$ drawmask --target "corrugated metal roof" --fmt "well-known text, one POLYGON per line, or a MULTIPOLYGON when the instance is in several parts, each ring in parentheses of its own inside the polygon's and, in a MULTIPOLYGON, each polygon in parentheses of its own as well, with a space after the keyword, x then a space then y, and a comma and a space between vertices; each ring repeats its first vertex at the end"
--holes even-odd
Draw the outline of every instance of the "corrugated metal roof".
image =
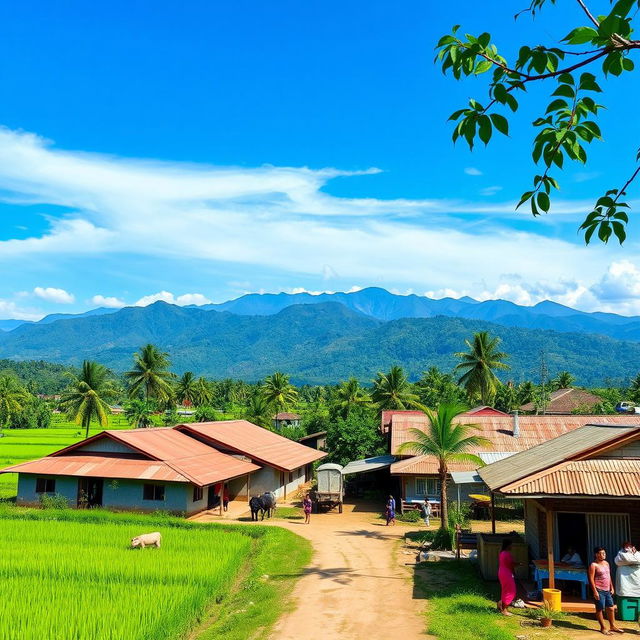
MULTIPOLYGON (((433 475, 439 473, 439 464, 437 459, 433 456, 417 456, 399 461, 391 465, 390 469, 391 475, 433 475)), ((448 465, 449 472, 458 471, 471 471, 476 469, 477 465, 466 462, 453 462, 448 465)))
POLYGON ((98 477, 118 479, 139 479, 174 482, 190 482, 187 478, 162 461, 113 457, 108 457, 97 455, 68 455, 56 457, 46 457, 36 460, 19 464, 3 469, 0 473, 8 473, 12 472, 52 475, 92 477, 98 477))
POLYGON ((487 465, 509 457, 515 454, 517 452, 507 452, 485 451, 481 451, 477 453, 477 454, 483 462, 487 465))
POLYGON ((598 425, 587 425, 556 438, 480 469, 479 473, 488 486, 494 491, 516 481, 558 464, 598 446, 605 445, 623 436, 632 434, 636 432, 640 433, 640 427, 637 422, 631 426, 614 425, 610 423, 598 425))
POLYGON ((349 462, 343 469, 343 474, 351 474, 364 473, 389 467, 397 459, 393 456, 385 455, 349 462))
MULTIPOLYGON (((551 393, 545 411, 550 412, 564 414, 571 414, 571 412, 582 407, 588 407, 590 411, 595 405, 602 402, 602 398, 584 390, 571 388, 566 388, 557 390, 551 393)), ((536 411, 535 403, 531 402, 521 406, 519 410, 526 411, 536 411)))
MULTIPOLYGON (((457 423, 478 425, 479 429, 476 433, 489 439, 493 446, 489 449, 481 449, 473 453, 490 450, 505 452, 516 452, 523 451, 558 437, 590 423, 618 425, 640 425, 640 415, 612 416, 586 416, 582 415, 550 416, 518 416, 520 437, 513 437, 513 416, 467 416, 461 415, 454 421, 457 423)), ((391 417, 391 455, 398 455, 398 449, 401 443, 415 439, 410 432, 411 428, 427 429, 428 419, 424 413, 412 412, 395 412, 391 417)))
POLYGON ((450 473, 452 481, 457 485, 460 484, 471 484, 482 483, 482 478, 478 475, 477 471, 458 471, 450 473))
POLYGON ((244 420, 235 420, 184 424, 177 426, 173 429, 186 433, 191 433, 199 435, 215 446, 243 454, 252 459, 286 471, 290 471, 325 457, 327 454, 283 437, 278 434, 244 420))
POLYGON ((53 453, 39 460, 10 467, 0 472, 45 473, 55 475, 99 476, 97 459, 102 460, 101 467, 107 472, 115 475, 101 476, 136 479, 146 463, 148 469, 159 462, 177 477, 176 482, 190 482, 202 486, 230 479, 256 471, 261 467, 252 463, 221 452, 184 434, 169 428, 154 428, 133 430, 109 430, 53 453), (99 452, 75 455, 73 451, 102 438, 109 438, 124 444, 137 454, 153 460, 145 460, 99 452), (74 467, 70 462, 67 468, 75 472, 47 471, 41 469, 64 469, 65 461, 75 459, 79 463, 74 467), (82 460, 94 460, 83 467, 82 460), (24 465, 34 465, 27 470, 24 465))
POLYGON ((502 492, 511 495, 567 495, 633 497, 640 497, 640 460, 636 459, 591 459, 568 462, 554 467, 547 472, 532 479, 525 478, 503 488, 502 492))

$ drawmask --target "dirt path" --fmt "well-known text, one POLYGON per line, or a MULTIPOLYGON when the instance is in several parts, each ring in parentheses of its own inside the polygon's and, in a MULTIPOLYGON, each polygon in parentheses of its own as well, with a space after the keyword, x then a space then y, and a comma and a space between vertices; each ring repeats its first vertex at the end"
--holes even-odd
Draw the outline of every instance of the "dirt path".
POLYGON ((351 511, 345 504, 345 512, 314 515, 310 526, 294 521, 279 524, 312 541, 315 552, 312 563, 294 589, 295 608, 281 617, 271 636, 275 640, 310 640, 332 638, 344 640, 372 640, 376 638, 401 638, 406 640, 425 636, 424 600, 414 599, 411 567, 404 564, 414 559, 400 553, 403 527, 387 527, 381 522, 372 522, 371 514, 351 511))

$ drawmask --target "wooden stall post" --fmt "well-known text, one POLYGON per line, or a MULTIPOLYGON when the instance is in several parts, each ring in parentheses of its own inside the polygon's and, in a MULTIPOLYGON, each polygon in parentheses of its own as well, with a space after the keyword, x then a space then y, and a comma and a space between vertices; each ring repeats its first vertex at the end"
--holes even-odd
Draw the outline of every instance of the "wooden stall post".
POLYGON ((494 492, 491 492, 491 510, 492 530, 492 534, 496 534, 496 527, 495 506, 495 496, 494 492))
POLYGON ((554 542, 553 538, 554 534, 553 518, 554 514, 551 509, 546 509, 546 533, 547 553, 549 577, 548 582, 550 590, 555 588, 555 578, 554 571, 555 573, 554 560, 554 542))
POLYGON ((220 486, 220 492, 219 499, 220 497, 219 504, 219 515, 222 516, 223 514, 223 498, 226 484, 224 481, 220 486))

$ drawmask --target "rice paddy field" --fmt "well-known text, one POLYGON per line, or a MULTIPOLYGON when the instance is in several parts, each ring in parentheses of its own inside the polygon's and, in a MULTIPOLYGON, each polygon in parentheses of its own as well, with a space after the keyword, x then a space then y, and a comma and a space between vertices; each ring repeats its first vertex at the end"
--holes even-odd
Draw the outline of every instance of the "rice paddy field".
MULTIPOLYGON (((244 600, 233 604, 233 609, 247 605, 246 599, 263 600, 278 615, 281 592, 250 592, 258 578, 253 574, 266 568, 256 565, 252 575, 250 558, 259 558, 261 546, 266 545, 277 562, 286 563, 284 556, 298 553, 300 568, 309 558, 308 548, 300 548, 293 534, 271 528, 197 524, 171 517, 118 514, 97 510, 87 511, 22 509, 9 504, 0 507, 0 581, 2 585, 2 606, 0 610, 0 638, 7 640, 170 640, 198 637, 192 631, 213 614, 211 609, 222 608, 234 592, 234 585, 245 574, 254 577, 239 590, 244 600), (130 549, 130 539, 138 534, 156 530, 162 533, 162 548, 130 549)), ((235 637, 233 619, 228 618, 214 636, 220 638, 235 637)))
MULTIPOLYGON (((77 426, 64 420, 63 416, 56 415, 51 427, 46 429, 4 429, 0 438, 0 469, 5 467, 45 456, 52 452, 79 441, 84 438, 84 431, 77 426)), ((17 488, 17 474, 0 474, 0 499, 9 499, 16 496, 17 488)), ((130 428, 123 416, 110 416, 109 429, 130 428)), ((89 431, 91 436, 103 429, 96 426, 89 431)))

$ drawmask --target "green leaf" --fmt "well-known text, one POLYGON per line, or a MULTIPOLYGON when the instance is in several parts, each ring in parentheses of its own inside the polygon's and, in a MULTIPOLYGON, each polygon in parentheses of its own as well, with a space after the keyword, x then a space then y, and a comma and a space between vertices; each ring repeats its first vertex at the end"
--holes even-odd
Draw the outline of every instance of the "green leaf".
POLYGON ((557 78, 558 82, 565 84, 575 85, 575 82, 573 76, 569 73, 564 73, 560 74, 557 78))
POLYGON ((587 244, 588 245, 595 230, 596 230, 597 226, 596 224, 595 224, 588 227, 585 234, 585 244, 587 244))
POLYGON ((626 234, 625 227, 621 222, 615 222, 615 221, 611 223, 614 233, 618 239, 621 246, 626 238, 626 234))
POLYGON ((606 244, 607 243, 612 232, 611 227, 609 222, 604 221, 599 224, 598 235, 599 239, 606 244))
POLYGON ((512 112, 515 112, 518 108, 518 103, 516 99, 512 94, 508 93, 506 96, 506 104, 508 105, 512 112))
POLYGON ((508 136, 508 121, 503 115, 493 113, 490 117, 494 127, 503 134, 508 136))
POLYGON ((622 65, 624 70, 629 71, 633 71, 635 66, 633 61, 629 58, 625 56, 622 60, 622 65))
POLYGON ((493 66, 493 63, 487 60, 481 60, 476 66, 474 72, 475 75, 478 75, 490 70, 493 66))
POLYGON ((523 193, 520 200, 517 205, 516 208, 517 209, 525 202, 532 197, 532 196, 534 192, 533 191, 529 191, 524 193, 523 193))
POLYGON ((597 31, 591 27, 578 27, 570 32, 570 33, 561 40, 570 44, 577 45, 584 44, 598 38, 599 35, 597 31))
POLYGON ((492 134, 492 127, 490 118, 486 115, 482 115, 478 120, 479 128, 479 137, 483 143, 488 144, 492 134))
POLYGON ((637 0, 619 0, 613 7, 611 13, 618 16, 623 17, 623 18, 627 16, 631 9, 637 2, 637 0))
POLYGON ((506 102, 507 96, 507 90, 503 84, 496 84, 493 89, 493 94, 495 99, 499 102, 503 104, 506 102))
POLYGON ((548 195, 544 192, 539 192, 537 196, 537 203, 540 209, 546 213, 548 213, 550 206, 550 200, 548 195))
POLYGON ((565 84, 560 84, 556 89, 551 95, 554 96, 562 96, 570 98, 575 98, 575 93, 574 89, 569 86, 565 84))
POLYGON ((568 104, 565 100, 561 99, 556 99, 549 104, 545 112, 547 114, 553 111, 556 111, 562 108, 568 108, 568 104))

